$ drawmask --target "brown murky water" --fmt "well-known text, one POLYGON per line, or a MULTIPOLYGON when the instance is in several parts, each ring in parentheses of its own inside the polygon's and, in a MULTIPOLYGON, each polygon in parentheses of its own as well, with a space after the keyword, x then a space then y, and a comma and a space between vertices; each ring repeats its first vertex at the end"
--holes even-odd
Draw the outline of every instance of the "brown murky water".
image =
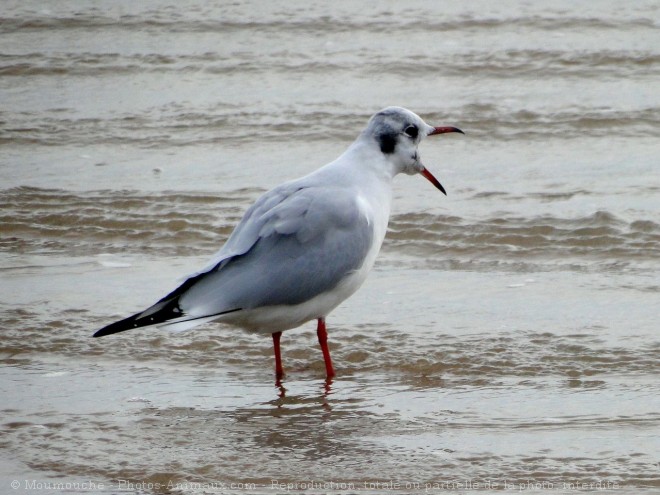
POLYGON ((21 494, 392 493, 656 493, 660 488, 660 340, 657 335, 660 305, 660 6, 655 2, 593 2, 582 6, 567 2, 383 3, 371 8, 351 2, 289 4, 149 2, 5 2, 0 12, 0 329, 0 492, 21 494), (389 233, 374 271, 363 288, 327 319, 337 378, 327 384, 313 322, 282 337, 287 376, 280 388, 274 384, 271 340, 212 324, 183 335, 148 329, 101 339, 89 338, 94 329, 151 304, 214 254, 250 203, 267 188, 317 168, 342 152, 376 110, 391 104, 407 106, 433 124, 461 126, 467 136, 445 136, 421 145, 423 160, 450 191, 446 199, 420 178, 399 177, 389 233))

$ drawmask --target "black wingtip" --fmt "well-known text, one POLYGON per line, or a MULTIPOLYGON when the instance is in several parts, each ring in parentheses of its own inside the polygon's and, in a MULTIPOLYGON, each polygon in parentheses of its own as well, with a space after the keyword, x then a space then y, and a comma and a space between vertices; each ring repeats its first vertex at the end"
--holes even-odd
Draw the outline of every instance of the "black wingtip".
POLYGON ((176 318, 180 318, 185 315, 178 304, 178 296, 171 299, 167 296, 146 310, 113 323, 102 328, 93 334, 92 337, 96 338, 138 328, 161 324, 176 318))
POLYGON ((179 297, 207 274, 202 273, 188 279, 176 289, 161 299, 154 305, 142 312, 133 315, 102 328, 94 333, 91 337, 96 338, 114 334, 137 328, 161 324, 174 319, 181 318, 185 314, 179 306, 179 297))
POLYGON ((113 323, 104 327, 97 331, 91 336, 94 338, 96 338, 118 333, 140 327, 141 326, 146 326, 137 322, 137 319, 140 314, 137 314, 119 321, 113 323))

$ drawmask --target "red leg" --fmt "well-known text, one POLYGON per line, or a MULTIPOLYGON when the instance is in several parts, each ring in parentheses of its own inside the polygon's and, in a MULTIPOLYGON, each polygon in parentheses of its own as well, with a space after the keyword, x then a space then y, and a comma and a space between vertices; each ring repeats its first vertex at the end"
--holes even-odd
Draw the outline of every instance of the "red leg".
POLYGON ((284 374, 281 357, 280 348, 280 340, 282 333, 281 331, 272 333, 273 342, 275 359, 275 367, 276 377, 278 380, 282 378, 284 374))
POLYGON ((328 339, 327 334, 325 322, 325 318, 318 318, 317 334, 318 338, 323 354, 326 370, 326 374, 328 379, 333 377, 335 373, 333 367, 327 342, 328 339))

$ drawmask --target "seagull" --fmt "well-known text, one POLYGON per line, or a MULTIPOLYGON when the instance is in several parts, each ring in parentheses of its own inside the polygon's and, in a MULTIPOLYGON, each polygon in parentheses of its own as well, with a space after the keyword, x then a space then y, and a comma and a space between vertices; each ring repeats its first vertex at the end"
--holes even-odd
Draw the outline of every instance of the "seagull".
POLYGON ((335 375, 328 346, 326 316, 362 285, 374 263, 385 236, 390 214, 393 178, 399 173, 420 174, 446 195, 445 189, 420 161, 418 146, 426 136, 463 131, 455 127, 432 127, 414 113, 401 107, 387 107, 372 116, 364 130, 340 157, 306 176, 284 183, 265 193, 249 208, 224 245, 205 268, 191 275, 179 286, 147 309, 98 330, 92 337, 100 337, 151 325, 181 332, 211 321, 217 321, 251 332, 272 335, 275 359, 275 372, 278 382, 284 375, 280 347, 281 334, 316 318, 318 339, 324 359, 327 381, 335 375))

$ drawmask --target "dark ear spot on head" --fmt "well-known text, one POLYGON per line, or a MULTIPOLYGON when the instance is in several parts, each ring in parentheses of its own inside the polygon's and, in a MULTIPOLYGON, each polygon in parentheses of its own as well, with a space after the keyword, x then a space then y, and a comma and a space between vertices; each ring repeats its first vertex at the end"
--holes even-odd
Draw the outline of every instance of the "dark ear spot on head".
POLYGON ((381 152, 388 154, 393 153, 396 146, 397 134, 395 133, 383 133, 378 136, 378 140, 381 152))

